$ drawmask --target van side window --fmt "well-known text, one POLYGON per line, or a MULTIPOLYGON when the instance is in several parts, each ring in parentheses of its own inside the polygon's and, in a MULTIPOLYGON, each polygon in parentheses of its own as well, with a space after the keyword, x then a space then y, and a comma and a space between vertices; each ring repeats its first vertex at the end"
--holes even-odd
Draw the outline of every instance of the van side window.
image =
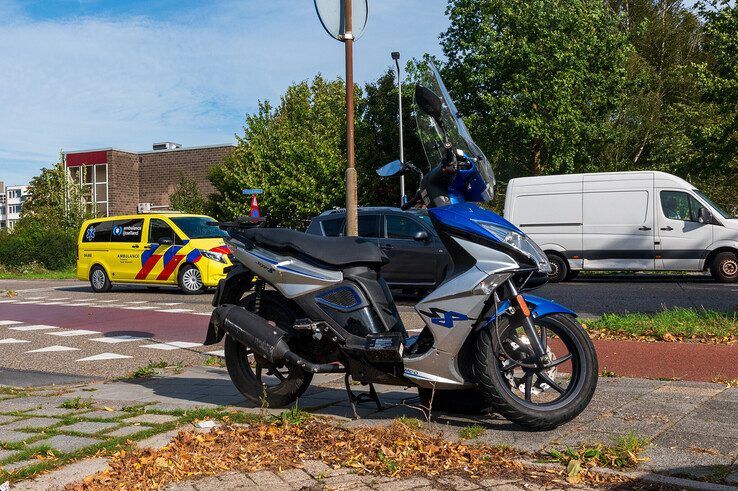
POLYGON ((112 242, 123 242, 132 243, 141 242, 143 226, 143 219, 133 219, 129 220, 117 220, 113 222, 112 235, 112 242))
POLYGON ((148 240, 149 243, 158 243, 163 238, 167 238, 171 240, 173 244, 179 244, 182 242, 172 228, 164 220, 151 218, 150 222, 148 240))
POLYGON ((335 218, 321 221, 322 232, 324 236, 335 237, 341 235, 343 227, 344 222, 344 218, 335 218))
POLYGON ((82 242, 110 242, 113 225, 113 221, 105 221, 101 222, 95 222, 88 225, 82 238, 82 242))
POLYGON ((660 191, 660 197, 662 210, 665 217, 674 220, 689 221, 698 222, 698 210, 702 205, 688 193, 676 191, 660 191))
POLYGON ((409 217, 397 215, 386 215, 385 220, 385 234, 387 238, 394 239, 413 239, 416 233, 424 230, 421 225, 409 217))

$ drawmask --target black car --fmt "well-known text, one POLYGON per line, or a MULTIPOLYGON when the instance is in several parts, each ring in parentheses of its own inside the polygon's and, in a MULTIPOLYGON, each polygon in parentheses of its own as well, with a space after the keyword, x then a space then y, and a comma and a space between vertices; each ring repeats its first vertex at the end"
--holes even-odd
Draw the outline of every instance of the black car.
MULTIPOLYGON (((415 210, 403 211, 398 208, 386 207, 359 207, 358 235, 374 242, 384 251, 391 262, 382 267, 381 274, 392 288, 413 289, 433 289, 443 280, 448 263, 448 254, 433 227, 426 210, 415 210)), ((328 210, 312 220, 306 232, 310 234, 329 236, 343 236, 346 214, 345 209, 328 210)))

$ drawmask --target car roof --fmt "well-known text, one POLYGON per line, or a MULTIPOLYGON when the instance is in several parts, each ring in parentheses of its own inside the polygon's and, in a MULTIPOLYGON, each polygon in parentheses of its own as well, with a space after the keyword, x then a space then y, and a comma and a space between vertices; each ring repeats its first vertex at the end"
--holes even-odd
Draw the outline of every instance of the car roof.
POLYGON ((105 217, 98 217, 85 220, 85 223, 90 222, 123 220, 140 219, 147 217, 160 218, 165 217, 169 218, 182 217, 186 218, 195 217, 200 217, 211 218, 206 215, 194 214, 187 214, 176 212, 158 212, 154 213, 129 214, 125 215, 116 215, 105 217))
MULTIPOLYGON (((383 207, 380 206, 376 207, 359 207, 358 209, 359 213, 380 212, 386 212, 390 211, 395 212, 403 212, 400 208, 396 207, 383 207)), ((334 209, 325 211, 320 214, 319 217, 323 217, 335 215, 346 215, 346 208, 336 208, 334 209)))

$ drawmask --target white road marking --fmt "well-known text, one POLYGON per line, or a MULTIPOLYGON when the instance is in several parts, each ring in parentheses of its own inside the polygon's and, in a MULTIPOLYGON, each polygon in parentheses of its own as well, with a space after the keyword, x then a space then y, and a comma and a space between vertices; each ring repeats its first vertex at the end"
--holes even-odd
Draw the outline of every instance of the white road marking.
POLYGON ((5 344, 10 344, 27 343, 31 341, 17 339, 15 338, 7 338, 3 339, 0 339, 0 345, 5 344))
POLYGON ((153 310, 157 308, 154 306, 124 306, 123 309, 134 310, 153 310))
POLYGON ((26 300, 39 300, 47 298, 48 297, 43 296, 39 296, 41 297, 27 297, 26 300))
POLYGON ((159 305, 172 306, 176 305, 180 305, 183 303, 181 302, 158 302, 159 305))
POLYGON ((6 299, 4 300, 0 300, 0 303, 14 303, 17 301, 13 299, 6 299))
POLYGON ((56 345, 52 346, 24 352, 27 353, 36 353, 57 352, 70 351, 81 350, 78 348, 71 347, 56 345))
POLYGON ((73 330, 53 332, 46 333, 46 334, 63 337, 82 336, 87 335, 100 334, 100 332, 91 330, 77 329, 78 330, 73 330))
POLYGON ((58 298, 51 298, 48 300, 55 301, 59 301, 68 300, 72 297, 60 297, 58 298))
POLYGON ((58 329, 58 326, 42 325, 27 325, 29 326, 24 326, 8 327, 12 330, 23 331, 28 331, 45 330, 58 329))
POLYGON ((174 308, 172 309, 160 309, 156 310, 157 312, 172 313, 179 313, 192 312, 192 309, 181 309, 174 308))
POLYGON ((95 355, 88 357, 75 360, 79 362, 88 361, 98 361, 118 359, 123 359, 132 358, 131 356, 118 354, 114 353, 100 353, 102 354, 95 355))
POLYGON ((143 345, 140 347, 162 350, 168 351, 173 350, 184 348, 190 348, 203 345, 201 343, 183 342, 174 341, 174 342, 159 343, 147 345, 143 345))
POLYGON ((9 320, 0 320, 0 326, 14 325, 18 324, 22 324, 23 323, 19 321, 9 320))
POLYGON ((125 335, 121 335, 117 336, 103 337, 95 338, 91 338, 90 341, 96 341, 110 344, 114 344, 133 341, 139 341, 148 339, 150 338, 145 337, 125 335))
POLYGON ((139 304, 150 303, 147 301, 128 301, 123 303, 130 304, 139 304))
POLYGON ((212 314, 210 313, 206 313, 196 312, 193 314, 197 315, 206 316, 210 317, 212 314))
POLYGON ((36 304, 39 302, 31 301, 15 301, 16 305, 23 305, 32 304, 36 304))
POLYGON ((62 305, 67 303, 68 302, 58 301, 53 301, 51 302, 39 302, 38 305, 62 305))
POLYGON ((114 299, 103 300, 94 300, 98 303, 111 303, 119 301, 114 299))
POLYGON ((205 354, 223 358, 225 357, 224 350, 219 350, 215 351, 207 352, 205 354))

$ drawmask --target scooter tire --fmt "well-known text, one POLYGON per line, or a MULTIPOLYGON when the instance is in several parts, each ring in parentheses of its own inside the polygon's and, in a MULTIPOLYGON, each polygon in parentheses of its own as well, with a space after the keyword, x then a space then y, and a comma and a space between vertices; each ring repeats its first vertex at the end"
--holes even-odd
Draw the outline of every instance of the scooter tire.
MULTIPOLYGON (((595 349, 588 335, 577 321, 570 315, 552 314, 535 320, 539 322, 544 321, 563 331, 578 345, 582 364, 581 386, 563 406, 534 408, 528 406, 510 392, 508 382, 498 365, 499 361, 495 354, 495 334, 493 329, 483 329, 478 334, 474 360, 474 368, 479 389, 484 394, 487 404, 495 408, 495 411, 511 421, 529 430, 536 431, 551 430, 575 418, 586 408, 595 392, 598 376, 598 363, 595 349)), ((509 319, 501 318, 499 322, 500 332, 505 332, 509 324, 509 319)))

